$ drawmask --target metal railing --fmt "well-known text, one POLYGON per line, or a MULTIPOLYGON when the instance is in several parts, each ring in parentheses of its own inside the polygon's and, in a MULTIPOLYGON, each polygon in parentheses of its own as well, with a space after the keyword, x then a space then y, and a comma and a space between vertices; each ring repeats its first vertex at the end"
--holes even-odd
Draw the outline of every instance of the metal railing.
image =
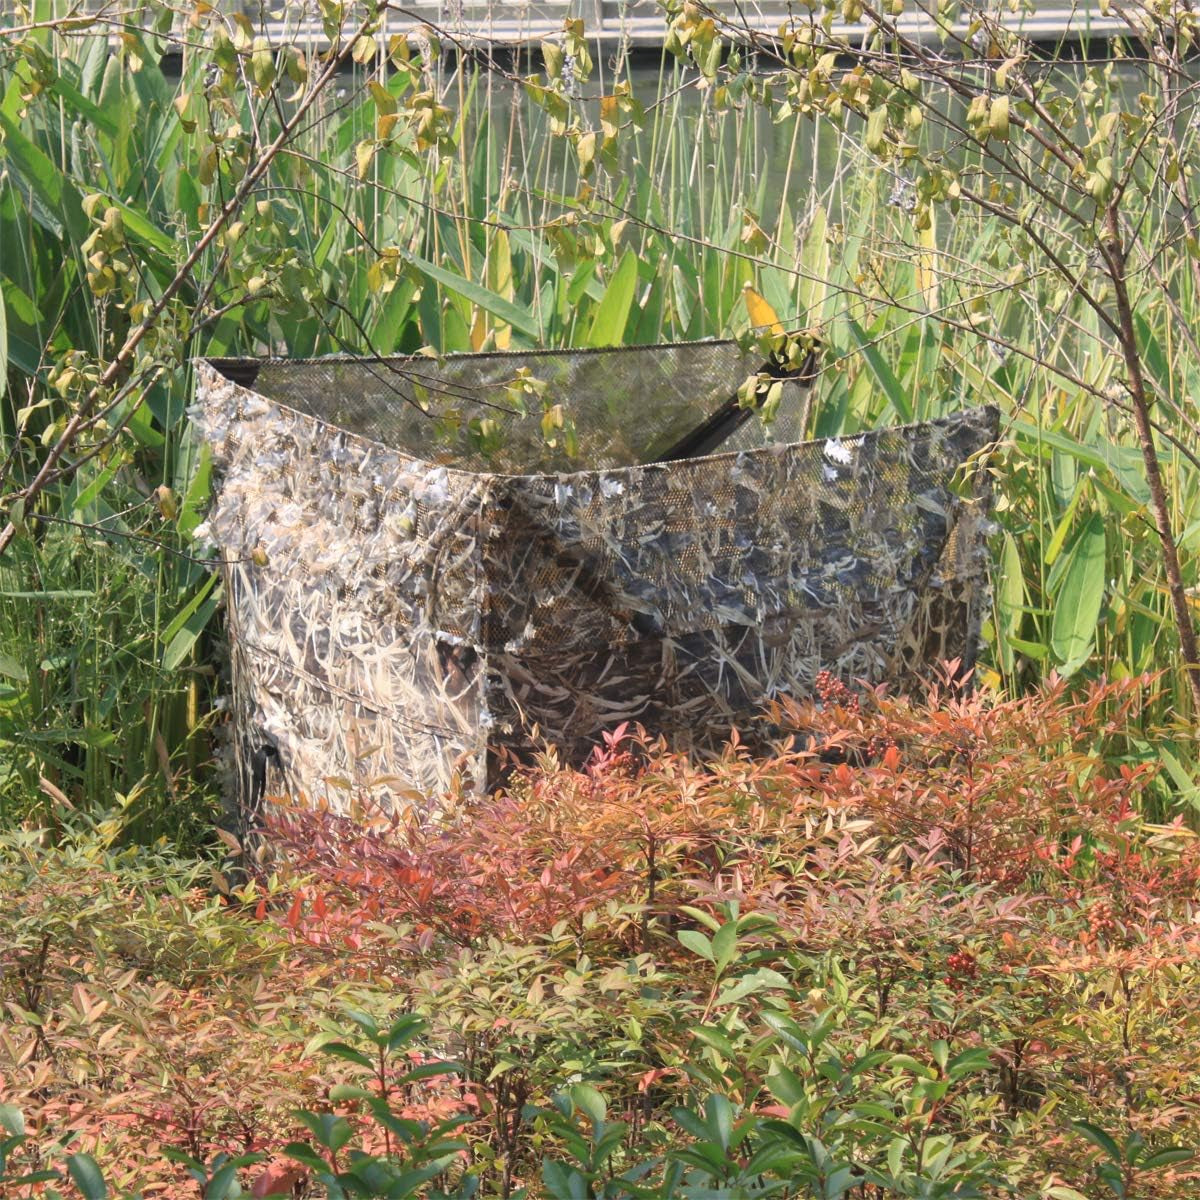
MULTIPOLYGON (((532 42, 556 35, 568 17, 583 18, 588 34, 602 42, 623 42, 636 47, 660 45, 665 33, 664 11, 657 0, 405 0, 404 6, 386 13, 385 33, 405 33, 427 24, 469 41, 505 44, 532 42)), ((1061 40, 1101 40, 1128 34, 1129 27, 1118 15, 1102 13, 1098 3, 1039 5, 1031 12, 1001 13, 1002 23, 1038 43, 1051 44, 1061 40)), ((215 0, 217 10, 243 13, 273 41, 302 39, 319 43, 323 38, 322 24, 313 0, 284 0, 283 4, 249 0, 215 0)), ((803 16, 789 0, 707 0, 706 7, 719 17, 762 34, 774 34, 791 15, 803 16)), ((938 26, 926 13, 909 10, 897 20, 902 33, 922 43, 938 39, 938 26)), ((834 22, 832 33, 858 42, 868 31, 863 23, 834 22)), ((85 0, 85 7, 93 11, 118 9, 110 0, 85 0)), ((954 32, 966 32, 966 22, 960 20, 954 32)))

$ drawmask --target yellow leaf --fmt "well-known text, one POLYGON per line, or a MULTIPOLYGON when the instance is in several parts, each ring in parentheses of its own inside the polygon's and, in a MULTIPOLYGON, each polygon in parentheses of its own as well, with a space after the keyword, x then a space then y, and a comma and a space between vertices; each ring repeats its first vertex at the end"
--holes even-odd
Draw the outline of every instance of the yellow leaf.
POLYGON ((988 126, 990 134, 1000 140, 1007 140, 1009 136, 1010 119, 1009 100, 1007 96, 995 97, 991 102, 988 115, 988 126))
POLYGON ((768 301, 747 283, 744 288, 744 296, 746 307, 753 329, 757 331, 765 330, 772 334, 783 334, 785 330, 775 311, 768 301))
POLYGON ((472 351, 479 352, 482 348, 488 333, 488 326, 486 312, 481 308, 475 307, 474 316, 470 333, 470 340, 472 351))
POLYGON ((937 248, 935 214, 932 207, 929 211, 929 225, 918 232, 918 240, 920 247, 916 262, 915 275, 916 285, 922 296, 926 310, 933 311, 938 308, 939 298, 939 288, 938 284, 939 266, 937 248))
POLYGON ((357 145, 355 152, 359 179, 365 179, 375 154, 375 143, 371 141, 363 141, 357 145))
POLYGON ((376 57, 378 46, 376 39, 368 34, 362 34, 356 41, 351 51, 353 60, 360 65, 365 65, 371 62, 376 57))
POLYGON ((586 178, 593 166, 597 145, 597 134, 593 131, 580 136, 576 145, 576 152, 581 174, 586 178))
POLYGON ((178 510, 175 495, 169 487, 162 485, 155 490, 155 500, 163 520, 174 520, 178 510))
MULTIPOLYGON (((493 236, 489 250, 487 264, 487 284, 491 291, 511 301, 515 297, 510 244, 508 234, 504 229, 498 229, 493 236)), ((511 341, 511 326, 501 320, 495 320, 493 328, 496 348, 500 350, 508 349, 511 341)))

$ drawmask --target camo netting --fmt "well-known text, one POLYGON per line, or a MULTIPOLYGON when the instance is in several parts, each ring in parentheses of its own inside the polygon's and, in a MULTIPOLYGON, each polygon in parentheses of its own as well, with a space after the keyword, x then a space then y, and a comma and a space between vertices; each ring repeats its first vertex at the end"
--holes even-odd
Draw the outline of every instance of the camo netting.
POLYGON ((219 479, 207 526, 223 557, 243 805, 262 787, 309 803, 351 813, 365 799, 386 807, 428 802, 458 779, 480 788, 493 781, 496 762, 544 743, 579 762, 604 730, 630 719, 700 752, 753 725, 767 697, 810 692, 817 671, 903 687, 944 658, 973 661, 986 591, 987 472, 970 464, 997 436, 997 412, 985 407, 929 423, 816 442, 786 441, 804 424, 807 389, 790 381, 774 427, 747 421, 714 456, 652 462, 719 407, 758 364, 732 342, 709 342, 627 350, 358 361, 200 363, 196 417, 219 479))

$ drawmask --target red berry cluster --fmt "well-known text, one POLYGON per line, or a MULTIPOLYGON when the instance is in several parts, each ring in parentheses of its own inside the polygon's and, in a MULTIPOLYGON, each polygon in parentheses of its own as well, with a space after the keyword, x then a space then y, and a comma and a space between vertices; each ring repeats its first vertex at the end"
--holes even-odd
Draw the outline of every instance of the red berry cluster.
POLYGON ((969 952, 965 950, 953 952, 947 959, 948 974, 944 977, 943 982, 948 986, 957 990, 963 986, 964 982, 975 978, 978 969, 975 957, 969 952))
POLYGON ((821 669, 814 678, 814 689, 821 702, 827 706, 832 705, 846 708, 852 711, 859 711, 859 695, 851 690, 848 686, 826 669, 821 669))
POLYGON ((889 735, 872 735, 867 742, 866 754, 869 759, 881 759, 888 750, 899 749, 894 739, 889 735))
POLYGON ((1092 938, 1097 939, 1110 935, 1116 931, 1117 923, 1112 905, 1106 901, 1100 901, 1091 905, 1088 911, 1088 927, 1092 938))

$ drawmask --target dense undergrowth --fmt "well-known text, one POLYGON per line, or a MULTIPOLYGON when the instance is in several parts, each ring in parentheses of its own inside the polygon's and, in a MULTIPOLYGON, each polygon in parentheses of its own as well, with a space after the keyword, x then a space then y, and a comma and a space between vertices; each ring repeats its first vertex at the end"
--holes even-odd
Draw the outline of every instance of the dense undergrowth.
MULTIPOLYGON (((1097 751, 1146 701, 1150 682, 1139 678, 1072 697, 1057 683, 1022 701, 942 693, 921 704, 827 686, 823 703, 780 707, 777 725, 799 731, 791 749, 753 757, 734 741, 720 761, 697 767, 635 731, 619 731, 582 771, 545 759, 493 797, 453 801, 443 818, 374 824, 274 807, 257 880, 231 890, 232 873, 113 845, 120 824, 62 811, 58 829, 6 834, 0 849, 0 1003, 0 1116, 8 1129, 6 1177, 66 1170, 87 1189, 98 1163, 115 1195, 232 1197, 238 1187, 335 1195, 940 1197, 1179 1197, 1195 1190, 1200 1074, 1196 903, 1200 842, 1183 824, 1151 825, 1138 813, 1151 770, 1112 764, 1097 751)), ((5 1195, 34 1195, 42 1184, 10 1184, 5 1195)))

